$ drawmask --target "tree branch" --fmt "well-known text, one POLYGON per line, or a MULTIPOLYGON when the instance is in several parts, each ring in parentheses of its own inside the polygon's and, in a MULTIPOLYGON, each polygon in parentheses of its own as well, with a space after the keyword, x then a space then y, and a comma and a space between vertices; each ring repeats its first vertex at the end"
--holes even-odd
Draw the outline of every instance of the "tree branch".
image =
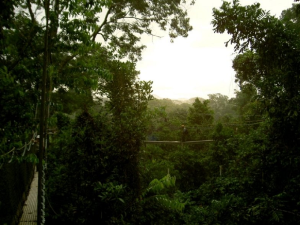
POLYGON ((108 38, 105 38, 103 34, 101 33, 99 33, 106 42, 108 38))
POLYGON ((33 11, 32 12, 31 4, 30 0, 27 0, 27 5, 31 18, 32 22, 36 23, 34 22, 36 22, 33 11))
POLYGON ((104 25, 107 23, 107 20, 110 13, 113 8, 113 6, 112 6, 110 7, 109 8, 102 23, 98 28, 99 29, 96 29, 92 35, 92 41, 95 41, 95 39, 97 35, 97 33, 98 35, 104 25))
POLYGON ((74 54, 70 56, 66 57, 66 58, 60 66, 58 72, 59 73, 60 73, 67 63, 71 61, 73 59, 79 54, 77 53, 75 54, 74 54))
POLYGON ((152 21, 157 19, 153 18, 145 18, 131 17, 125 17, 121 18, 118 19, 134 19, 144 21, 152 21))

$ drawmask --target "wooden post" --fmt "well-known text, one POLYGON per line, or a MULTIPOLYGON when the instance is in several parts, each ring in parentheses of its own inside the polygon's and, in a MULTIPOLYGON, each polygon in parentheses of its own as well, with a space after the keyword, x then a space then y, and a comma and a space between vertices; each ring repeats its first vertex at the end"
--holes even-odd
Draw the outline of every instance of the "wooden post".
POLYGON ((43 169, 43 164, 45 147, 46 129, 47 118, 46 117, 46 87, 48 68, 48 30, 49 8, 49 0, 46 0, 45 3, 46 27, 44 39, 44 49, 43 70, 41 87, 42 91, 41 99, 40 118, 39 124, 40 126, 39 154, 38 175, 38 194, 37 199, 38 203, 37 216, 37 224, 40 225, 44 224, 44 204, 43 200, 44 200, 42 195, 44 183, 43 182, 44 178, 43 169))

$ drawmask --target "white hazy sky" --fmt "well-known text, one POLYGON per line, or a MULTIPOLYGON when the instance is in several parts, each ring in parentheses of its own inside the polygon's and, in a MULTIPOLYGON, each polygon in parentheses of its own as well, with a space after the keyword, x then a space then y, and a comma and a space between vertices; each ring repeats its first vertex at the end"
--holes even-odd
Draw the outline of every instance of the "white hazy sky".
MULTIPOLYGON (((176 38, 172 44, 166 32, 163 38, 150 38, 152 37, 143 38, 143 42, 147 47, 143 52, 141 61, 137 63, 137 68, 140 72, 140 80, 153 80, 153 94, 163 98, 169 98, 174 99, 198 97, 208 98, 207 94, 220 93, 234 98, 234 90, 239 88, 234 82, 235 78, 235 74, 232 68, 232 62, 234 56, 233 46, 225 47, 224 42, 230 38, 227 34, 218 34, 213 32, 211 23, 212 19, 212 8, 219 8, 222 4, 222 0, 196 0, 195 6, 187 6, 188 12, 193 29, 187 38, 176 38)), ((241 5, 248 5, 259 1, 262 9, 269 10, 271 14, 279 17, 283 10, 291 7, 295 0, 240 0, 241 5)))

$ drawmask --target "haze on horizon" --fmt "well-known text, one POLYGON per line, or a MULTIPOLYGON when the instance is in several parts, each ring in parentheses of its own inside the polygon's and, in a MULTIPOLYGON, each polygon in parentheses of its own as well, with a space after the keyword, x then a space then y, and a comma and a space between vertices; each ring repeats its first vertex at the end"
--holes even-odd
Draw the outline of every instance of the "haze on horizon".
MULTIPOLYGON (((167 33, 159 34, 165 36, 162 38, 148 37, 143 37, 142 42, 148 47, 143 51, 142 60, 137 63, 137 68, 140 72, 140 80, 153 80, 153 94, 162 98, 179 99, 188 99, 196 97, 208 98, 208 94, 220 93, 231 98, 235 96, 235 90, 238 90, 238 85, 234 82, 235 78, 235 73, 232 67, 232 61, 236 55, 232 46, 225 47, 224 42, 229 40, 230 36, 226 34, 217 34, 213 32, 213 28, 211 24, 212 18, 212 8, 219 8, 222 4, 222 0, 203 1, 197 0, 194 6, 186 6, 193 30, 189 34, 188 38, 176 38, 171 44, 167 33)), ((281 1, 283 0, 240 0, 241 5, 249 5, 258 2, 261 4, 261 8, 265 10, 270 11, 271 15, 280 16, 282 11, 291 7, 294 2, 293 0, 281 1)))

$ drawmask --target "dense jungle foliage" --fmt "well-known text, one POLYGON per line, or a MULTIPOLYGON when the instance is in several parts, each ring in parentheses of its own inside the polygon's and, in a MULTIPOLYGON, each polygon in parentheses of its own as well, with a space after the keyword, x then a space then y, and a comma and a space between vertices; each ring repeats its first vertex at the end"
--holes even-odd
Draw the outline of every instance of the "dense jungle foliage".
POLYGON ((209 95, 207 100, 195 98, 192 104, 175 104, 171 99, 153 99, 151 82, 139 81, 135 65, 144 47, 139 41, 142 34, 155 35, 148 27, 153 22, 162 30, 168 30, 172 40, 178 36, 186 37, 191 28, 184 6, 185 1, 164 0, 150 1, 104 1, 100 0, 88 1, 54 1, 14 0, 1 2, 0 35, 0 76, 1 140, 0 163, 25 160, 36 161, 35 156, 24 158, 21 150, 31 138, 41 119, 41 96, 43 92, 42 75, 46 70, 46 109, 46 122, 51 134, 45 158, 46 172, 46 224, 212 224, 283 224, 292 225, 300 223, 300 148, 300 109, 300 60, 299 15, 298 4, 285 10, 278 19, 259 7, 258 3, 248 6, 241 6, 238 0, 231 3, 224 1, 220 9, 213 9, 213 26, 216 33, 227 33, 232 36, 226 44, 233 44, 237 54, 232 63, 240 89, 232 99, 218 93, 209 95), (186 141, 177 145, 165 144, 144 144, 144 140, 155 141, 186 141), (212 140, 212 142, 188 143, 201 140, 212 140))

